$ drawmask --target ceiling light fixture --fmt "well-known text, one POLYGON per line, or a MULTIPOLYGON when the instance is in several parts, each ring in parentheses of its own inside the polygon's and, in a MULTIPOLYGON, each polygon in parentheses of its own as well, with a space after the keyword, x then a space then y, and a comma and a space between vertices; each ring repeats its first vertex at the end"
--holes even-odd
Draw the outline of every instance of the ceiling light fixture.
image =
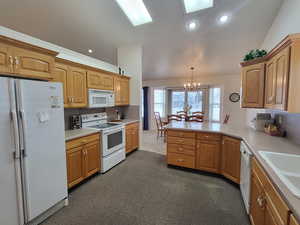
POLYGON ((196 29, 197 25, 196 22, 192 21, 194 22, 190 22, 188 25, 189 30, 191 30, 191 31, 196 29))
POLYGON ((204 9, 213 7, 214 3, 214 0, 183 0, 184 2, 185 9, 186 13, 190 13, 198 11, 204 9))
POLYGON ((89 53, 93 53, 93 50, 91 49, 88 50, 89 53))
POLYGON ((143 1, 144 0, 116 0, 120 7, 126 15, 130 21, 133 25, 134 26, 136 26, 151 22, 152 22, 152 19, 143 1))
POLYGON ((191 69, 192 77, 191 76, 191 81, 189 81, 186 83, 184 83, 184 89, 187 90, 196 90, 200 88, 201 87, 201 83, 196 83, 194 80, 194 67, 189 68, 191 69))
POLYGON ((220 17, 219 21, 222 23, 226 23, 228 21, 229 17, 226 15, 224 15, 220 17))

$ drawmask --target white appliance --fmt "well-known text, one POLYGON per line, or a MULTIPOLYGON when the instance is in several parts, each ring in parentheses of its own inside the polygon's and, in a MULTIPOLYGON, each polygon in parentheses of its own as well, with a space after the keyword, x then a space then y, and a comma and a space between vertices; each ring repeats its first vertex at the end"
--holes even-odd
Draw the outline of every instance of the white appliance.
POLYGON ((249 214, 250 204, 250 197, 251 177, 251 162, 252 152, 244 142, 241 142, 241 148, 240 146, 241 156, 241 161, 240 180, 240 187, 243 199, 247 213, 249 214))
POLYGON ((0 80, 0 225, 14 225, 35 224, 44 219, 67 202, 67 179, 64 131, 64 110, 61 84, 55 83, 7 78, 3 77, 0 80))
POLYGON ((115 99, 114 92, 112 91, 106 91, 93 89, 89 89, 88 91, 89 101, 89 108, 96 108, 113 107, 115 104, 115 99))
POLYGON ((126 159, 125 148, 125 128, 123 124, 110 123, 109 124, 107 120, 108 118, 106 113, 97 113, 95 114, 87 114, 81 116, 82 124, 82 128, 95 128, 101 132, 101 144, 102 148, 101 161, 101 172, 103 173, 107 171, 116 165, 126 159))

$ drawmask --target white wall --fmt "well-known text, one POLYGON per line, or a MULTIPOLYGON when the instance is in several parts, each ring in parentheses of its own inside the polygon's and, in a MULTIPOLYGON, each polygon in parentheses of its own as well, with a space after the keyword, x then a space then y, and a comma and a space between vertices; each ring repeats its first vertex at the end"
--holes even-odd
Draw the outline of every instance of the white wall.
POLYGON ((119 71, 118 70, 117 66, 108 63, 94 58, 90 57, 62 47, 33 37, 16 31, 10 29, 2 26, 0 26, 0 35, 1 35, 17 40, 34 45, 54 51, 55 51, 59 53, 57 57, 79 63, 87 65, 108 71, 117 73, 119 71))
POLYGON ((130 104, 133 105, 138 105, 138 107, 141 103, 141 99, 142 79, 142 47, 140 46, 124 46, 126 47, 122 47, 118 48, 118 65, 125 71, 125 75, 127 75, 131 77, 130 82, 130 104))
MULTIPOLYGON (((223 107, 222 105, 223 110, 221 116, 221 120, 222 122, 226 114, 230 114, 231 118, 230 119, 230 124, 234 125, 244 123, 246 116, 246 110, 240 108, 240 103, 233 103, 229 101, 229 95, 234 92, 240 92, 240 85, 241 81, 240 79, 240 75, 233 75, 231 76, 212 76, 202 77, 196 81, 201 83, 202 85, 219 86, 222 88, 223 92, 223 107)), ((155 123, 153 113, 154 113, 153 104, 153 92, 154 88, 175 87, 182 87, 186 80, 180 79, 169 79, 167 80, 149 80, 143 81, 143 86, 147 86, 150 87, 150 95, 151 99, 150 104, 150 128, 155 130, 155 123)))
POLYGON ((264 41, 262 45, 262 48, 264 48, 268 50, 272 49, 277 44, 285 37, 289 34, 295 33, 299 33, 300 31, 300 24, 299 26, 300 18, 300 1, 298 0, 284 0, 279 12, 267 34, 264 41))

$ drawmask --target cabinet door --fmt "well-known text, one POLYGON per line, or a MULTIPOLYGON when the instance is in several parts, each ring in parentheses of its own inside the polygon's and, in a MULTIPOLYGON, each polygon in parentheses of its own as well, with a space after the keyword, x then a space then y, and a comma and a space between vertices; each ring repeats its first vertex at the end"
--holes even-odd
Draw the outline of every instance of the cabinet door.
POLYGON ((101 74, 97 72, 92 71, 88 71, 87 74, 87 84, 88 88, 95 89, 101 89, 102 83, 101 78, 101 74))
POLYGON ((132 133, 132 150, 137 149, 139 146, 139 123, 135 123, 133 124, 132 133))
POLYGON ((122 105, 121 96, 121 79, 117 77, 116 76, 114 80, 114 84, 115 100, 115 104, 118 105, 122 105))
POLYGON ((12 73, 13 71, 13 58, 11 50, 11 47, 8 45, 0 43, 0 73, 12 73))
POLYGON ((258 64, 249 66, 243 68, 242 73, 242 107, 261 108, 263 108, 264 104, 264 94, 265 72, 265 63, 260 63, 262 64, 258 64))
POLYGON ((199 141, 197 145, 196 158, 196 168, 200 170, 204 170, 210 172, 215 172, 215 173, 219 172, 220 166, 220 160, 219 162, 221 150, 220 152, 221 147, 220 142, 212 141, 199 141))
POLYGON ((100 147, 99 140, 92 142, 84 146, 85 160, 86 177, 88 177, 100 171, 100 162, 101 164, 100 157, 100 147))
POLYGON ((124 105, 129 105, 129 80, 127 79, 122 79, 121 82, 121 104, 124 105))
POLYGON ((265 213, 264 198, 263 187, 256 174, 252 171, 251 180, 251 185, 250 204, 250 218, 252 225, 265 225, 265 213))
POLYGON ((127 125, 126 128, 126 153, 131 152, 133 147, 133 134, 132 136, 133 131, 131 126, 129 125, 127 125))
POLYGON ((265 107, 268 108, 273 108, 273 106, 275 102, 275 98, 276 82, 276 74, 275 67, 276 69, 275 61, 276 60, 272 59, 267 63, 266 68, 266 78, 265 97, 265 107))
POLYGON ((52 80, 53 78, 54 66, 54 57, 49 55, 40 53, 33 51, 21 48, 14 47, 13 49, 14 57, 14 71, 15 73, 25 77, 34 78, 45 80, 52 80))
POLYGON ((102 83, 102 89, 105 90, 114 90, 114 79, 112 75, 103 74, 101 75, 102 83))
POLYGON ((68 67, 66 65, 60 64, 56 64, 55 67, 54 72, 54 76, 52 81, 55 82, 61 82, 63 86, 64 106, 66 107, 68 106, 68 102, 67 85, 67 81, 68 67))
POLYGON ((240 182, 240 165, 241 161, 240 146, 240 140, 233 138, 224 136, 223 138, 222 155, 222 174, 226 177, 234 182, 239 184, 240 182))
POLYGON ((289 67, 290 53, 290 49, 289 47, 279 53, 275 58, 275 63, 276 67, 275 72, 276 70, 275 90, 276 90, 275 95, 275 100, 273 108, 276 109, 282 110, 286 110, 287 108, 287 101, 288 87, 289 67))
POLYGON ((83 148, 82 146, 71 149, 68 149, 66 154, 67 156, 67 165, 68 183, 68 187, 70 188, 79 183, 85 178, 84 163, 83 148))
POLYGON ((69 67, 67 82, 67 89, 68 97, 69 95, 71 101, 70 106, 75 108, 76 107, 86 107, 87 105, 87 96, 86 77, 86 71, 82 69, 75 67, 69 67))

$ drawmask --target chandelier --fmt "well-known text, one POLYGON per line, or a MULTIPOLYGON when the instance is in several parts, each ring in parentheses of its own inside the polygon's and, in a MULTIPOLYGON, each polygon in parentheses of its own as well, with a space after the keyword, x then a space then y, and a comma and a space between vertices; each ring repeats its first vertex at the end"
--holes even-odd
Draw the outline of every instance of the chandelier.
POLYGON ((196 90, 200 88, 201 84, 202 83, 196 83, 194 80, 194 67, 189 68, 191 69, 192 77, 191 76, 191 81, 186 83, 184 83, 184 89, 189 90, 196 90))

